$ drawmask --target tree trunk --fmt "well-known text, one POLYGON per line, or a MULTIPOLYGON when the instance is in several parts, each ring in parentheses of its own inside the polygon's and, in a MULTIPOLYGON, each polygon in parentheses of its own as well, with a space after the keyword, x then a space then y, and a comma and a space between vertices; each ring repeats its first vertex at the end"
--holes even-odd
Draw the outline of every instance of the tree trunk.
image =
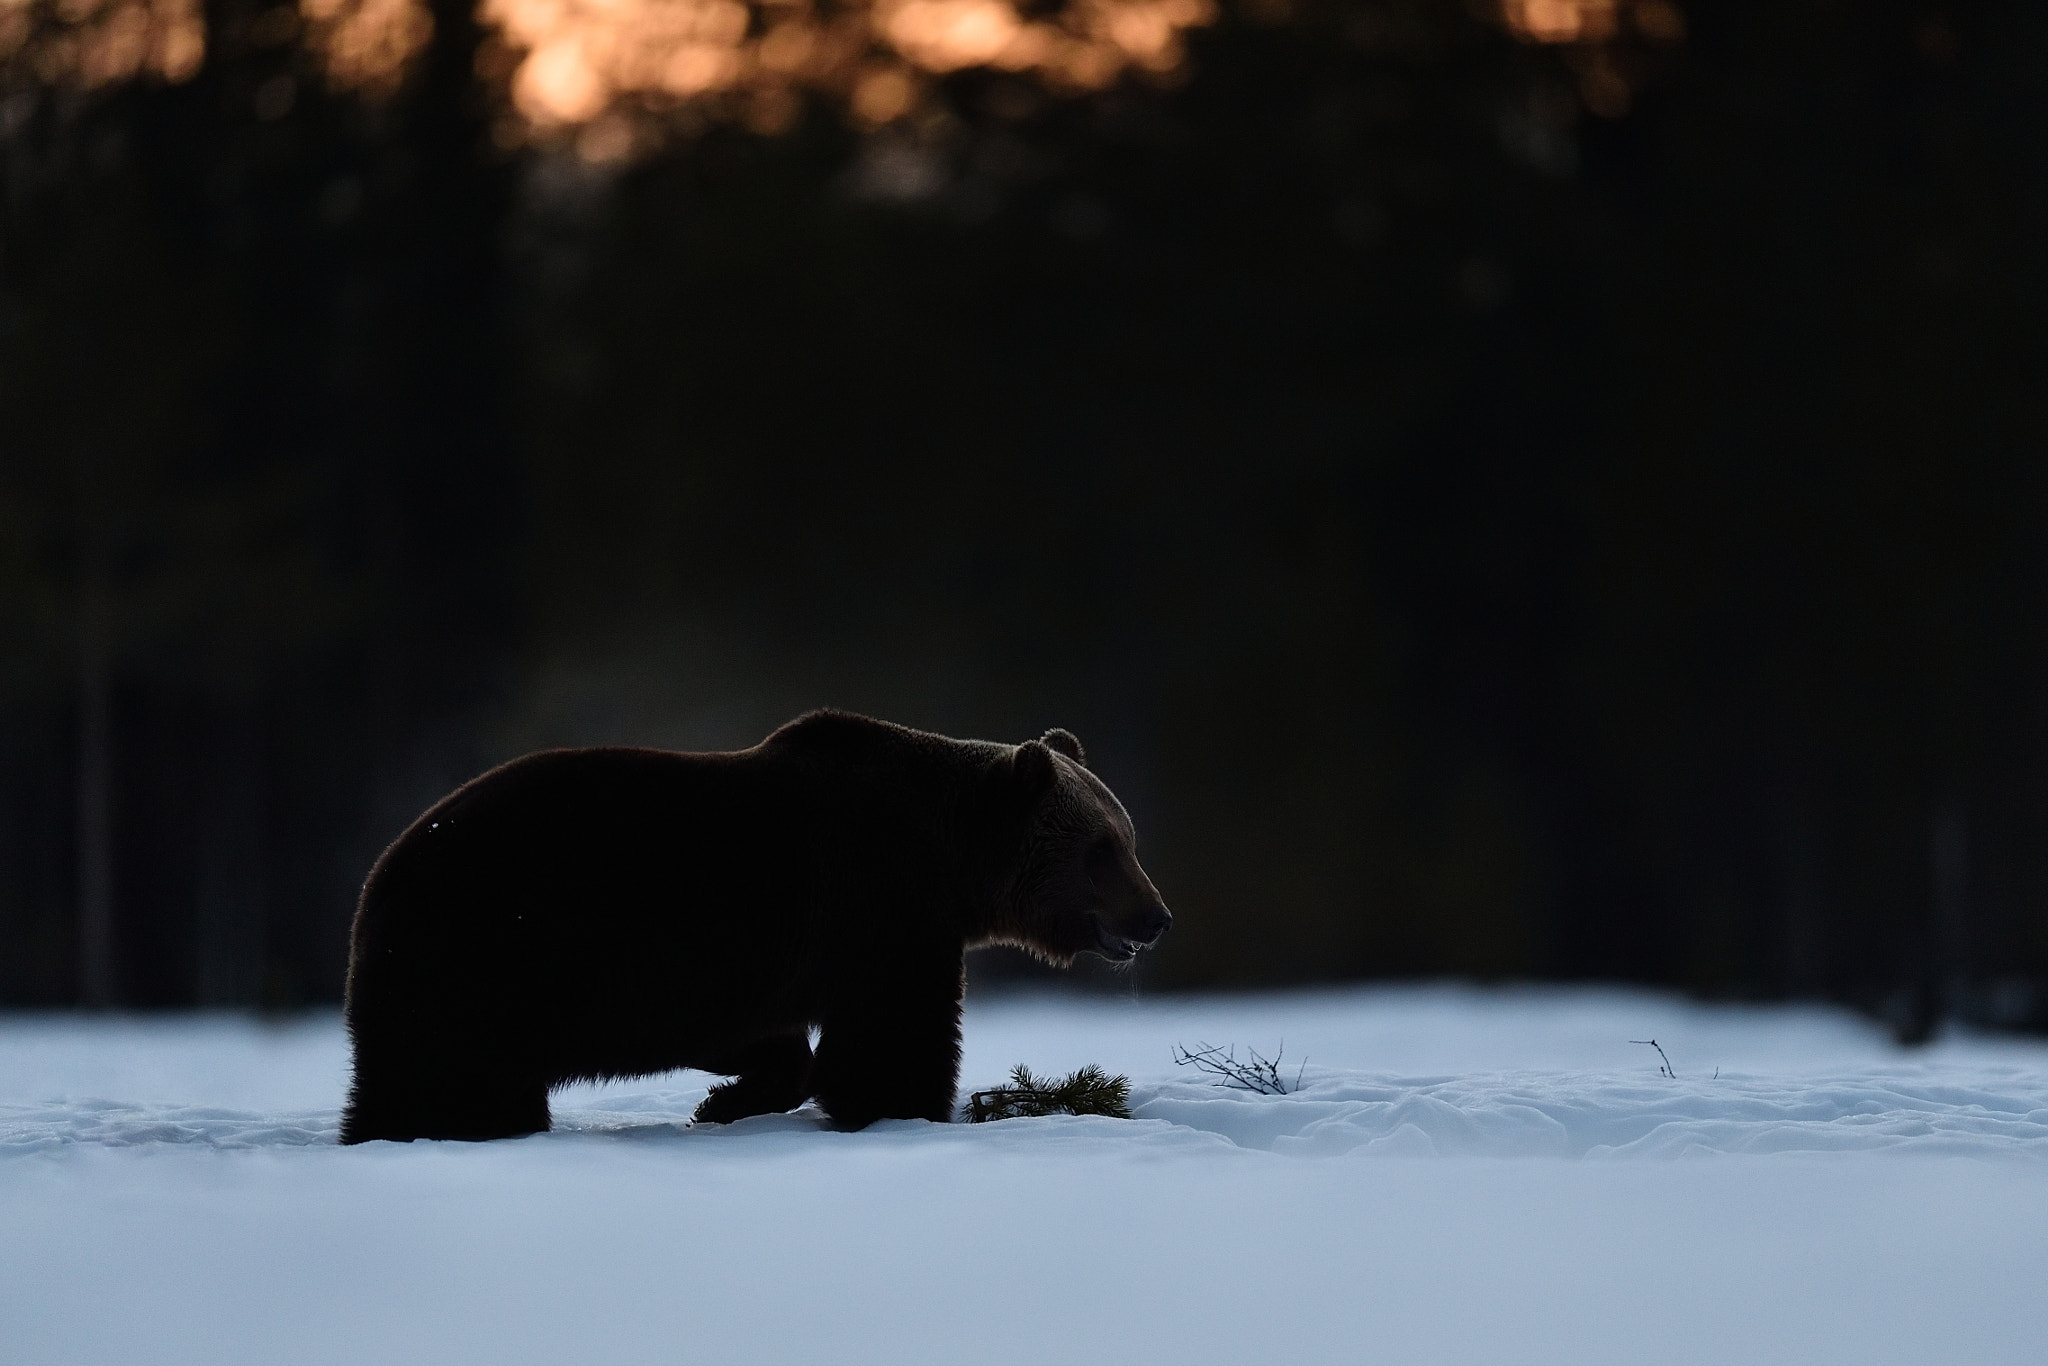
POLYGON ((75 786, 75 880, 78 920, 79 1000, 86 1009, 104 1010, 116 1003, 113 946, 112 740, 109 593, 100 530, 88 512, 81 539, 78 616, 79 676, 75 786))

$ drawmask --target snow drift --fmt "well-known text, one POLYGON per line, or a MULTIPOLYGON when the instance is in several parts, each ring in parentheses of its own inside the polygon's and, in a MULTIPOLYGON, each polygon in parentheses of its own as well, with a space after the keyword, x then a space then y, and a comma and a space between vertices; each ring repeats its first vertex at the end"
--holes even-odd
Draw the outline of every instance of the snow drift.
POLYGON ((1132 1076, 1134 1120, 1061 1117, 976 1125, 887 1122, 855 1135, 828 1131, 813 1111, 693 1129, 686 1120, 709 1080, 690 1074, 557 1094, 555 1132, 501 1143, 334 1146, 347 1051, 336 1021, 0 1019, 0 1358, 10 1363, 727 1361, 1516 1362, 2037 1361, 2048 1331, 2048 1048, 1965 1036, 1903 1054, 1865 1023, 1829 1010, 1708 1008, 1644 993, 1422 988, 1183 1000, 995 999, 969 1011, 965 1084, 995 1084, 1015 1061, 1057 1072, 1095 1061, 1132 1076), (1171 1048, 1203 1041, 1279 1053, 1289 1095, 1254 1096, 1172 1064, 1171 1048), (1629 1039, 1658 1038, 1676 1076, 1629 1039))

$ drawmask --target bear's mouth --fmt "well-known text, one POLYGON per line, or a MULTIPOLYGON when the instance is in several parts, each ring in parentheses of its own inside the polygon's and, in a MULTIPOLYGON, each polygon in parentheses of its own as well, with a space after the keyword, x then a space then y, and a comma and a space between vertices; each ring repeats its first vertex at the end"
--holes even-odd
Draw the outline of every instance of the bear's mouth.
POLYGON ((1096 951, 1109 962, 1130 962, 1145 945, 1138 941, 1114 934, 1098 924, 1097 929, 1098 945, 1096 951))

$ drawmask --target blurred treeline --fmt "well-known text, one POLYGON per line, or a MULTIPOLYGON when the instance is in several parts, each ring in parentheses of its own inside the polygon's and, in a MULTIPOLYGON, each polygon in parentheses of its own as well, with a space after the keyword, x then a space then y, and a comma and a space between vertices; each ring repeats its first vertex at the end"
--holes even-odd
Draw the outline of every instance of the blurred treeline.
POLYGON ((877 130, 819 99, 771 133, 732 118, 677 116, 626 161, 586 162, 563 137, 506 145, 503 83, 464 4, 441 0, 432 41, 395 91, 330 91, 292 25, 243 0, 209 0, 206 58, 190 79, 62 88, 15 62, 0 118, 0 1003, 295 1003, 339 994, 353 893, 376 850, 446 786, 514 752, 561 742, 740 747, 806 706, 838 705, 945 732, 1016 740, 1067 725, 1132 808, 1178 926, 1144 974, 1158 988, 1408 975, 1632 979, 1717 994, 1833 996, 1885 1013, 1910 1037, 1945 1015, 2011 1026, 2048 1022, 2048 12, 2037 6, 1718 0, 1597 43, 1535 43, 1454 0, 1248 0, 1192 33, 1183 69, 1079 95, 974 66, 937 78, 930 102, 877 130))

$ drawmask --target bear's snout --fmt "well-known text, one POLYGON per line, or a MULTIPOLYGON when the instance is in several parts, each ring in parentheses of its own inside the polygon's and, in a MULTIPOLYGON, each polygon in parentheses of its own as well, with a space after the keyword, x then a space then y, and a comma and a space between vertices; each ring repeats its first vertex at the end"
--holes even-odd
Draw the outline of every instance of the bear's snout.
POLYGON ((1152 947, 1171 928, 1172 916, 1162 903, 1146 911, 1140 920, 1131 938, 1145 947, 1152 947))
POLYGON ((1139 951, 1153 946, 1171 925, 1171 916, 1162 903, 1156 903, 1132 917, 1118 917, 1113 921, 1106 917, 1097 918, 1098 953, 1113 962, 1126 962, 1134 958, 1139 951))

